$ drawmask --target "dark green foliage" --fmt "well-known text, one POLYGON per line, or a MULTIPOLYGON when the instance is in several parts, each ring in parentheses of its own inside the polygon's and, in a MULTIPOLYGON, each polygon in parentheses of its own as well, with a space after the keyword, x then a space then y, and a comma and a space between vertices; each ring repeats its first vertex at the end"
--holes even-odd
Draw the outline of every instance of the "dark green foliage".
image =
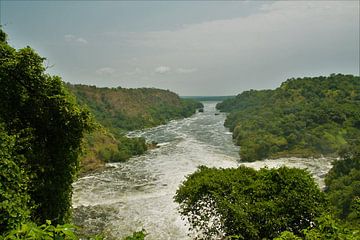
POLYGON ((134 138, 120 137, 120 140, 118 144, 117 148, 113 149, 109 148, 102 148, 98 153, 98 158, 105 162, 121 162, 126 160, 133 156, 141 155, 142 154, 146 152, 147 148, 147 146, 144 138, 134 138))
POLYGON ((333 213, 331 215, 326 213, 326 212, 314 222, 313 226, 307 228, 297 235, 291 232, 283 232, 279 238, 276 238, 276 240, 304 239, 309 240, 323 239, 344 240, 360 240, 360 151, 359 144, 350 148, 342 149, 341 158, 333 163, 333 167, 327 174, 325 178, 326 188, 325 190, 326 196, 330 201, 333 213))
POLYGON ((348 222, 352 225, 356 225, 360 227, 360 149, 358 145, 357 147, 350 151, 343 153, 340 160, 334 162, 333 167, 326 176, 325 180, 326 186, 326 190, 327 195, 335 209, 335 213, 337 217, 348 222))
POLYGON ((147 149, 146 143, 144 138, 121 138, 120 140, 120 144, 118 145, 118 149, 119 151, 117 159, 111 160, 114 161, 123 161, 129 158, 129 157, 143 154, 147 149))
POLYGON ((236 143, 241 146, 240 155, 243 161, 252 161, 267 158, 271 158, 283 156, 306 156, 333 155, 345 146, 360 138, 360 78, 357 76, 337 74, 333 74, 328 77, 300 78, 288 80, 275 90, 264 90, 258 91, 252 90, 244 92, 233 99, 229 99, 217 105, 219 110, 230 112, 224 124, 233 132, 233 137, 236 143))
POLYGON ((21 150, 17 144, 21 143, 17 136, 10 136, 5 133, 2 123, 0 126, 0 233, 16 228, 20 223, 30 219, 30 197, 27 192, 27 184, 29 180, 28 174, 24 169, 20 167, 24 164, 25 160, 23 156, 17 153, 21 150))
POLYGON ((77 105, 74 98, 68 93, 60 78, 46 74, 43 59, 29 47, 17 51, 4 42, 0 42, 0 121, 4 123, 4 130, 9 136, 14 135, 21 139, 25 139, 27 145, 22 147, 21 151, 16 152, 25 158, 24 163, 16 163, 22 169, 26 169, 30 173, 29 180, 26 184, 27 191, 36 208, 31 210, 31 219, 37 223, 42 224, 47 218, 56 223, 63 223, 69 215, 71 200, 71 187, 78 165, 78 155, 84 131, 90 127, 89 120, 89 113, 77 105))
POLYGON ((6 43, 7 38, 7 34, 1 29, 2 26, 0 25, 0 42, 6 43))
POLYGON ((270 239, 277 236, 283 231, 288 230, 297 234, 310 225, 312 221, 324 211, 326 203, 324 195, 320 190, 309 173, 305 170, 283 167, 279 169, 262 169, 258 171, 242 166, 236 169, 221 169, 203 167, 189 176, 176 192, 175 201, 180 204, 180 213, 188 218, 192 229, 200 231, 199 238, 208 239, 216 239, 222 236, 236 236, 240 239, 270 239))

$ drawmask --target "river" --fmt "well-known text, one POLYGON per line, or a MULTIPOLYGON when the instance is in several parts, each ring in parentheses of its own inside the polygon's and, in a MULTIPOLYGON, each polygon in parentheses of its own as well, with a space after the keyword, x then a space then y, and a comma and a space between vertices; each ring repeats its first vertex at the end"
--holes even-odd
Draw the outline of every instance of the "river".
MULTIPOLYGON (((158 142, 160 147, 150 151, 144 155, 135 157, 124 163, 114 163, 108 164, 106 169, 100 172, 90 174, 77 180, 73 185, 74 189, 73 198, 74 223, 83 227, 86 233, 94 234, 102 232, 111 239, 118 239, 145 228, 148 234, 147 239, 154 239, 158 240, 167 239, 171 240, 184 239, 191 239, 186 224, 177 211, 177 204, 173 202, 173 197, 179 185, 187 175, 195 171, 199 165, 227 168, 239 166, 240 160, 238 153, 239 148, 233 144, 231 134, 223 125, 226 115, 218 112, 215 108, 216 102, 204 102, 204 112, 196 114, 189 118, 171 121, 170 123, 142 131, 129 132, 129 136, 143 136, 149 141, 158 142)), ((285 165, 293 167, 307 168, 314 176, 320 186, 323 186, 323 176, 331 167, 331 160, 324 158, 315 159, 297 158, 283 158, 281 159, 260 161, 251 163, 241 163, 257 169, 265 166, 274 167, 285 165)))

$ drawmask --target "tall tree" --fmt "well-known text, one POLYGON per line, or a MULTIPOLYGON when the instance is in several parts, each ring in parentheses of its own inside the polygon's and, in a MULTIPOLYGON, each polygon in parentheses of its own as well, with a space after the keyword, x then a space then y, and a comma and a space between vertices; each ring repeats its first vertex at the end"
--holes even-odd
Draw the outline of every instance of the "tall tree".
MULTIPOLYGON (((27 139, 28 146, 19 152, 27 160, 20 166, 32 173, 28 185, 28 191, 36 208, 32 213, 32 219, 38 223, 43 223, 47 218, 56 223, 64 223, 68 216, 71 203, 71 187, 78 165, 78 156, 83 135, 85 130, 90 129, 90 113, 78 106, 74 98, 67 91, 60 77, 50 75, 45 72, 44 59, 29 47, 17 50, 8 45, 5 38, 0 40, 0 121, 4 123, 4 130, 10 135, 16 135, 23 139, 27 139)), ((0 36, 6 36, 0 28, 0 36)))

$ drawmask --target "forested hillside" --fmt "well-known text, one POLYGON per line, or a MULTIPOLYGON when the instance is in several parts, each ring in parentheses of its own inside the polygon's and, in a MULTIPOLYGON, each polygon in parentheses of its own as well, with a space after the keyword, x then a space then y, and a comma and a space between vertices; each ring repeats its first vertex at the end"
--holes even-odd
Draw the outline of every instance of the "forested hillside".
POLYGON ((87 105, 98 121, 104 126, 112 130, 112 132, 121 133, 131 130, 139 129, 156 126, 160 124, 163 124, 172 119, 188 117, 195 113, 196 108, 201 108, 202 104, 195 101, 182 99, 176 94, 168 90, 149 88, 128 89, 119 87, 117 88, 98 88, 94 86, 80 85, 71 85, 67 85, 77 98, 80 104, 87 105))
POLYGON ((124 161, 132 156, 141 154, 146 151, 148 146, 143 138, 129 138, 125 136, 128 131, 156 126, 168 122, 169 120, 188 117, 195 113, 197 108, 202 108, 202 104, 193 100, 187 99, 180 99, 178 95, 168 90, 164 90, 151 88, 127 89, 123 88, 98 88, 94 86, 66 84, 68 88, 77 98, 78 102, 82 105, 87 106, 99 124, 96 130, 89 134, 85 138, 85 153, 82 157, 82 166, 84 171, 96 169, 106 162, 124 161))
POLYGON ((360 138, 360 76, 333 74, 327 77, 299 78, 288 80, 275 90, 247 91, 240 94, 235 98, 226 100, 216 106, 219 110, 229 112, 225 124, 233 133, 233 138, 240 147, 240 155, 243 161, 252 161, 267 158, 274 158, 284 156, 308 156, 331 155, 335 154, 347 145, 356 143, 360 138))

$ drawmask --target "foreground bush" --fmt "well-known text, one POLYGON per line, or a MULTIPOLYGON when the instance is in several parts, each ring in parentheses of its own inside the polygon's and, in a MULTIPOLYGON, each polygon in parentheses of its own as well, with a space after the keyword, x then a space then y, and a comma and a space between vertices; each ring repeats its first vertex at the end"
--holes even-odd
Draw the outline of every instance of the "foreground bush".
POLYGON ((175 201, 180 204, 180 213, 188 219, 192 229, 199 233, 197 239, 217 239, 222 237, 231 236, 241 239, 271 239, 278 236, 282 232, 288 230, 296 234, 300 234, 302 230, 307 228, 325 210, 326 202, 324 194, 320 190, 309 173, 305 170, 283 167, 279 169, 262 169, 258 171, 242 166, 236 169, 222 169, 210 168, 202 166, 199 170, 189 176, 176 192, 175 201))

